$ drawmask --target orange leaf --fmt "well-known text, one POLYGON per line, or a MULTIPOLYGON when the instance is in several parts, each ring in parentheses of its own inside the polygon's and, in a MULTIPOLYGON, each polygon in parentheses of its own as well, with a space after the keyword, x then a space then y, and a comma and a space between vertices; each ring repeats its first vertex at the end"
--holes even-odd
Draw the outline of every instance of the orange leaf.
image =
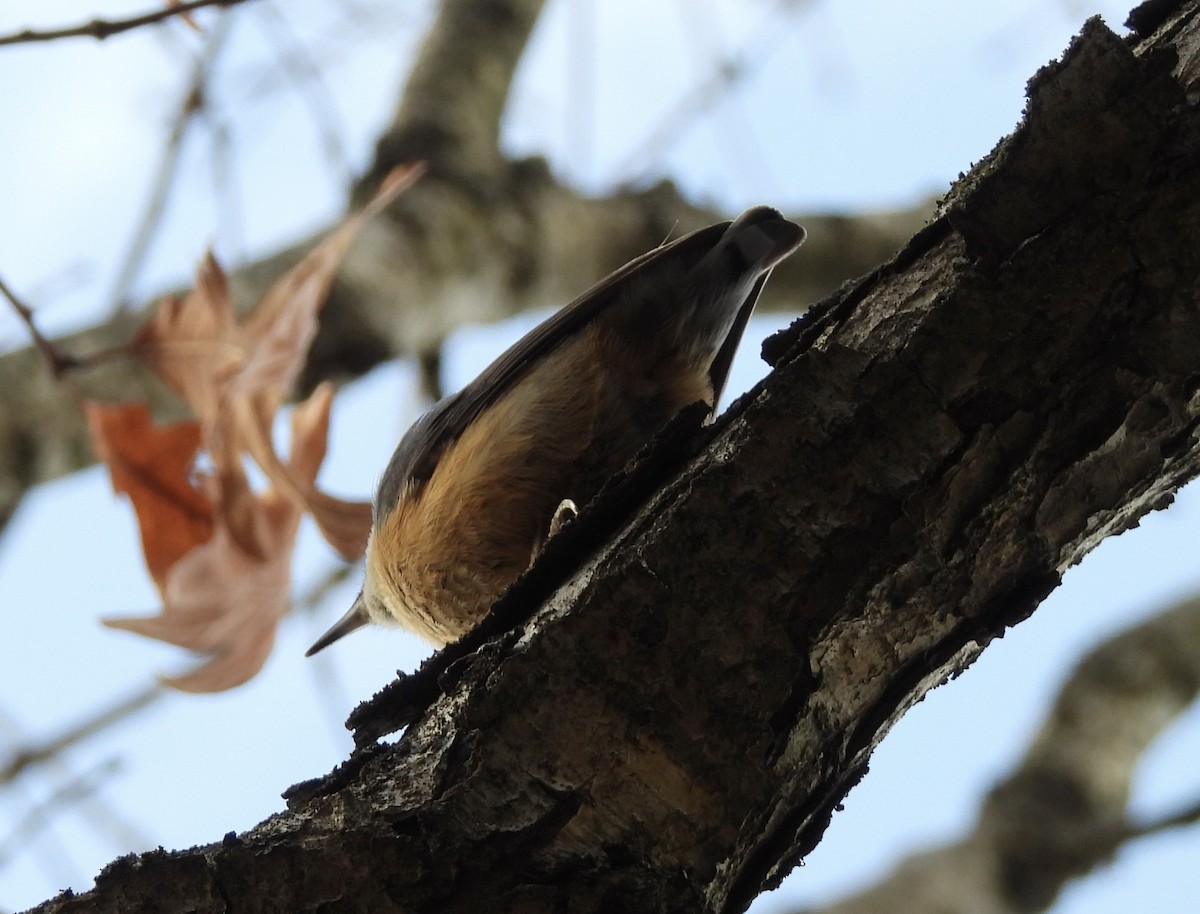
POLYGON ((196 546, 210 540, 214 529, 214 511, 212 503, 190 482, 189 473, 200 442, 199 423, 191 421, 165 426, 154 426, 144 402, 114 406, 90 402, 84 406, 93 446, 99 458, 108 465, 114 490, 128 495, 133 504, 139 524, 144 555, 148 570, 161 592, 164 588, 166 576, 171 566, 196 546))

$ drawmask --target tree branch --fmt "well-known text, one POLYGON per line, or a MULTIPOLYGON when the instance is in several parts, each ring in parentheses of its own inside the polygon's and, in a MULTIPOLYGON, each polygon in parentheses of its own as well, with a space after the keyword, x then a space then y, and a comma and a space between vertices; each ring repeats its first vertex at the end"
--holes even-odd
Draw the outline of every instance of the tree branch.
POLYGON ((176 4, 167 4, 155 11, 120 20, 105 20, 97 19, 78 25, 45 30, 25 29, 19 32, 0 36, 0 46, 48 41, 76 37, 89 37, 99 40, 103 40, 126 31, 161 22, 177 16, 187 17, 192 12, 202 8, 215 6, 224 8, 239 5, 247 0, 186 0, 176 4))
MULTIPOLYGON (((366 227, 345 260, 325 309, 303 376, 302 388, 309 391, 322 380, 356 378, 387 359, 408 354, 434 361, 442 340, 458 325, 501 320, 522 311, 562 305, 611 270, 669 236, 728 216, 690 204, 665 185, 648 192, 623 191, 606 198, 585 198, 552 180, 544 169, 514 164, 510 170, 538 173, 528 199, 508 202, 511 209, 494 212, 500 227, 522 206, 540 225, 511 244, 494 244, 486 238, 496 226, 482 219, 467 228, 468 220, 446 232, 424 228, 431 204, 415 205, 404 201, 366 227), (453 274, 463 252, 454 250, 454 239, 464 240, 460 230, 469 231, 488 252, 489 262, 457 280, 453 274), (443 241, 452 249, 437 252, 443 241)), ((31 487, 93 464, 86 428, 74 401, 41 366, 39 353, 31 348, 0 355, 0 388, 5 390, 5 408, 0 417, 0 531, 31 487)), ((825 215, 795 217, 811 232, 803 264, 786 263, 777 269, 759 310, 794 311, 891 255, 926 218, 926 206, 909 211, 856 218, 825 215)), ((73 377, 92 398, 111 401, 149 399, 156 415, 169 418, 180 406, 133 364, 118 361, 73 377)), ((237 301, 245 308, 324 236, 324 231, 233 273, 231 281, 237 301)), ((86 363, 90 354, 112 350, 128 340, 145 315, 126 313, 54 342, 58 352, 86 363)))
POLYGON ((230 32, 228 18, 223 18, 207 36, 202 50, 192 64, 188 83, 183 92, 156 170, 147 203, 122 261, 110 296, 114 312, 129 311, 128 292, 143 267, 146 257, 157 234, 175 181, 187 132, 197 117, 211 104, 206 90, 214 63, 230 32))
MULTIPOLYGON (((569 528, 570 542, 545 554, 505 599, 509 619, 528 618, 443 670, 440 694, 394 744, 370 744, 329 777, 293 789, 288 809, 242 835, 194 850, 126 858, 101 873, 94 891, 46 903, 44 911, 140 909, 216 910, 473 911, 740 911, 811 848, 889 727, 932 686, 968 665, 992 639, 1027 616, 1067 569, 1106 536, 1127 528, 1200 471, 1196 364, 1200 363, 1200 165, 1200 11, 1190 1, 1150 38, 1126 44, 1093 20, 1063 58, 1032 81, 1027 121, 953 191, 941 216, 880 270, 827 300, 767 348, 775 372, 710 430, 675 428, 669 443, 569 528)), ((393 692, 355 715, 360 728, 392 714, 393 692)))
POLYGON ((809 914, 854 914, 992 911, 1029 914, 1050 908, 1067 882, 1108 863, 1123 844, 1151 833, 1196 822, 1199 812, 1196 806, 1149 825, 1129 822, 1126 809, 1135 768, 1156 737, 1195 701, 1200 687, 1200 598, 1192 598, 1105 642, 1083 659, 1064 685, 1050 714, 1017 769, 989 794, 974 829, 955 843, 919 853, 899 863, 888 877, 868 889, 809 914))
MULTIPOLYGON (((501 185, 512 193, 481 210, 461 209, 452 225, 438 200, 463 194, 463 183, 431 175, 367 227, 345 259, 322 316, 301 384, 308 391, 322 380, 357 377, 389 358, 412 354, 433 362, 443 339, 458 325, 495 322, 523 311, 562 305, 614 268, 672 236, 729 216, 684 201, 669 184, 646 191, 619 191, 606 198, 586 198, 553 180, 540 163, 511 163, 501 185), (531 220, 516 234, 513 220, 531 220)), ((0 530, 31 487, 93 464, 86 429, 74 402, 40 367, 37 352, 27 349, 0 355, 0 388, 5 390, 5 411, 0 417, 0 530)), ((854 218, 832 215, 797 216, 811 234, 802 263, 786 262, 778 268, 759 307, 763 311, 795 311, 890 256, 927 217, 927 205, 912 210, 854 218)), ((117 401, 149 398, 157 416, 172 416, 179 406, 134 365, 117 362, 75 378, 94 399, 117 401)), ((236 300, 245 308, 324 236, 322 232, 232 273, 231 282, 236 300)), ((144 316, 123 314, 55 342, 60 351, 85 362, 90 353, 110 350, 128 340, 144 316)))
POLYGON ((127 720, 158 700, 173 694, 162 682, 155 681, 133 693, 116 701, 59 734, 39 744, 30 745, 12 752, 0 766, 0 784, 11 782, 32 766, 52 760, 68 749, 116 724, 127 720))
POLYGON ((8 301, 27 330, 33 341, 34 347, 40 354, 52 377, 56 380, 60 380, 66 372, 79 364, 70 356, 65 354, 51 341, 42 334, 35 321, 33 311, 0 277, 0 294, 8 301))
MULTIPOLYGON (((674 236, 728 216, 685 201, 669 183, 644 191, 620 190, 605 198, 587 198, 554 180, 542 160, 503 160, 497 145, 499 125, 509 86, 542 0, 445 0, 412 71, 393 120, 378 143, 375 160, 356 190, 358 200, 398 163, 424 158, 428 176, 384 215, 366 226, 345 260, 325 308, 302 380, 303 393, 323 380, 356 377, 397 355, 416 355, 423 367, 436 365, 441 343, 456 326, 497 321, 526 310, 562 305, 621 264, 674 236)), ((5 390, 5 410, 0 416, 0 531, 30 488, 93 463, 87 432, 73 399, 39 369, 37 353, 25 350, 0 356, 0 389, 5 390)), ((759 309, 795 311, 890 256, 928 218, 928 204, 909 210, 851 219, 835 215, 800 216, 811 232, 803 263, 786 263, 777 270, 759 309)), ((157 416, 171 416, 179 406, 135 365, 115 362, 75 379, 94 400, 149 399, 157 416)), ((327 229, 234 272, 230 282, 237 302, 246 308, 327 233, 327 229)), ((88 354, 115 349, 130 337, 140 320, 122 314, 58 342, 58 350, 86 363, 88 354)))
MULTIPOLYGON (((545 0, 443 0, 439 14, 422 44, 391 125, 378 140, 375 163, 358 190, 361 200, 396 166, 412 160, 427 160, 437 172, 456 175, 458 182, 493 184, 507 167, 499 147, 500 125, 514 73, 545 0)), ((467 186, 466 191, 485 192, 484 186, 467 186)))

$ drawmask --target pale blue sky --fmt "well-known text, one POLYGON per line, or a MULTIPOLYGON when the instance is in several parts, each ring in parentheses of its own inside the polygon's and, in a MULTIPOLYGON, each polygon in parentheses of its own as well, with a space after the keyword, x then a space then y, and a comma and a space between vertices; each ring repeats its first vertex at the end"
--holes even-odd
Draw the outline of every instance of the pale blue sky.
MULTIPOLYGON (((523 66, 505 134, 511 149, 548 155, 556 171, 599 193, 616 181, 673 177, 690 193, 732 212, 756 202, 792 211, 898 206, 943 189, 1017 123, 1027 77, 1061 51, 1087 15, 1101 11, 1119 29, 1126 3, 1034 0, 804 3, 790 19, 768 3, 560 0, 551 4, 523 66), (714 66, 714 48, 737 54, 750 46, 758 59, 736 93, 685 124, 672 144, 652 140, 714 66)), ((213 697, 176 696, 62 756, 63 770, 40 768, 0 792, 0 910, 26 907, 69 885, 83 890, 103 863, 126 851, 204 843, 252 826, 281 807, 280 790, 331 769, 351 748, 340 721, 354 704, 427 653, 417 640, 401 633, 360 632, 310 661, 302 651, 350 602, 358 585, 351 580, 314 615, 289 619, 265 671, 245 688, 213 697), (76 779, 102 776, 103 784, 90 803, 60 813, 31 842, 12 834, 40 802, 76 779)), ((817 850, 780 891, 759 901, 759 913, 822 898, 876 875, 901 853, 967 825, 979 796, 1020 750, 1065 671, 1088 645, 1200 584, 1195 552, 1200 495, 1190 490, 1171 508, 1092 554, 1031 619, 995 644, 965 676, 928 696, 891 734, 817 850)), ((121 253, 141 212, 185 74, 176 62, 199 47, 195 35, 175 29, 114 39, 0 49, 0 275, 35 302, 44 327, 62 331, 103 313, 121 253)), ((190 135, 176 192, 135 294, 182 280, 210 242, 227 258, 258 254, 331 218, 344 205, 344 176, 368 162, 374 133, 388 116, 411 49, 428 17, 427 3, 401 3, 358 31, 340 24, 329 2, 290 0, 284 8, 296 42, 326 66, 324 88, 302 92, 271 80, 281 26, 270 12, 245 10, 220 58, 211 92, 228 144, 226 177, 214 181, 213 142, 202 128, 190 135), (328 99, 322 122, 310 116, 313 97, 328 99), (340 154, 321 139, 337 126, 340 154)), ((187 662, 176 650, 99 627, 97 617, 153 610, 156 596, 141 568, 132 515, 95 468, 43 487, 30 497, 0 544, 0 763, 13 746, 53 736, 91 711, 187 662)), ((324 481, 336 492, 366 497, 398 437, 420 408, 409 365, 384 366, 339 394, 324 481)), ((1194 829, 1144 842, 1122 853, 1113 868, 1072 888, 1056 910, 1073 913, 1192 912, 1200 892, 1200 838, 1194 829)), ((1194 765, 1200 717, 1195 711, 1150 753, 1139 776, 1134 807, 1147 815, 1190 802, 1200 786, 1194 765)), ((0 32, 140 11, 151 1, 8 0, 0 11, 0 32)), ((526 318, 497 327, 463 329, 449 342, 447 372, 451 386, 461 385, 533 323, 526 318)), ((303 531, 295 576, 300 592, 337 562, 309 529, 303 531)), ((762 374, 757 341, 784 318, 753 323, 730 384, 735 394, 762 374)), ((0 347, 23 345, 23 332, 0 308, 0 347)))

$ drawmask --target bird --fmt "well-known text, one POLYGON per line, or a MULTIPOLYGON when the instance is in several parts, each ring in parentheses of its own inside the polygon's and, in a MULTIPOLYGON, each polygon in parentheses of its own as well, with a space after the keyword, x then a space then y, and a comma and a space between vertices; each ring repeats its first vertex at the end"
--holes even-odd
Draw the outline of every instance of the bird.
POLYGON ((366 552, 364 585, 348 612, 310 647, 308 657, 368 623, 403 626, 440 648, 463 635, 481 621, 500 594, 527 568, 543 542, 579 506, 585 503, 681 410, 702 400, 714 414, 742 333, 771 269, 802 245, 806 231, 771 207, 755 206, 732 221, 710 225, 648 251, 606 277, 525 335, 464 388, 434 405, 405 433, 378 482, 366 552))

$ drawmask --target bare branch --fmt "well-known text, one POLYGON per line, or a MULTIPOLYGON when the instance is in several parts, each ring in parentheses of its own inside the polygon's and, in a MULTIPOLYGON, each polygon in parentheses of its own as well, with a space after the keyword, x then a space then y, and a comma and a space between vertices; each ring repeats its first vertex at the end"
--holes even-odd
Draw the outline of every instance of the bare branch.
POLYGON ((505 165, 499 149, 500 125, 513 75, 545 0, 444 0, 417 56, 392 123, 379 141, 377 158, 364 182, 373 186, 394 167, 406 161, 425 160, 435 170, 450 170, 474 179, 498 177, 505 165))
POLYGON ((109 758, 57 789, 41 803, 25 815, 12 829, 8 835, 0 839, 0 868, 4 867, 15 855, 28 846, 39 833, 50 825, 56 815, 75 807, 98 792, 105 782, 118 773, 121 763, 115 758, 109 758))
MULTIPOLYGON (((31 767, 49 762, 61 756, 63 752, 134 716, 174 692, 156 680, 128 696, 116 700, 56 736, 41 743, 16 749, 0 766, 0 785, 12 782, 31 767)), ((294 603, 294 611, 307 613, 324 601, 331 591, 345 581, 356 570, 354 565, 339 564, 332 567, 314 582, 294 603)), ((192 671, 188 670, 173 675, 178 678, 189 675, 192 671)), ((330 670, 323 670, 322 676, 333 676, 330 670)), ((331 679, 327 679, 326 684, 332 687, 337 684, 331 679)))
MULTIPOLYGON (((785 11, 773 7, 764 17, 751 38, 745 41, 736 53, 722 55, 710 65, 710 70, 656 125, 650 134, 639 143, 611 172, 613 182, 643 180, 652 167, 699 118, 733 93, 756 69, 769 60, 771 47, 779 42, 788 32, 777 20, 785 11)), ((766 159, 751 137, 741 137, 738 131, 718 131, 718 142, 734 168, 738 163, 753 170, 764 171, 768 168, 766 159)), ((702 18, 692 9, 684 13, 685 21, 702 18)), ((694 34, 686 44, 693 50, 700 39, 694 34)))
POLYGON ((229 33, 229 20, 223 16, 208 36, 201 54, 194 64, 191 78, 180 103, 179 110, 168 136, 146 208, 119 269, 110 298, 113 302, 112 313, 119 314, 128 310, 127 293, 139 272, 159 227, 179 163, 183 142, 187 129, 197 115, 204 111, 208 104, 205 88, 214 61, 229 33))
POLYGON ((1128 834, 1129 839, 1151 836, 1177 828, 1190 826, 1200 823, 1200 802, 1194 802, 1174 813, 1160 818, 1131 827, 1128 834))
POLYGON ((53 376, 57 379, 61 378, 66 372, 79 364, 75 358, 64 352, 41 333, 35 323, 32 309, 22 301, 12 289, 0 277, 0 292, 10 303, 28 330, 36 348, 41 354, 53 376))
POLYGON ((128 697, 121 699, 53 738, 39 745, 17 750, 0 769, 0 784, 12 781, 30 766, 43 763, 57 756, 67 749, 104 730, 108 727, 132 716, 172 692, 159 682, 154 682, 128 697))
POLYGON ((1061 690, 1040 731, 1015 771, 989 793, 974 829, 956 842, 911 856, 878 884, 811 914, 863 914, 883 910, 901 914, 938 910, 949 914, 982 910, 1034 912, 1049 909, 1066 883, 1110 862, 1122 845, 1149 835, 1195 823, 1200 816, 1200 806, 1193 804, 1172 815, 1143 824, 1129 821, 1126 810, 1136 766, 1158 735, 1195 701, 1200 687, 1200 595, 1174 605, 1097 647, 1081 660, 1061 690))
POLYGON ((134 29, 164 21, 177 16, 185 16, 196 10, 207 7, 233 7, 248 0, 190 0, 176 5, 168 5, 159 10, 120 20, 104 20, 96 19, 79 25, 45 30, 26 29, 18 32, 0 36, 0 46, 51 41, 65 38, 88 37, 100 40, 134 29))
POLYGON ((329 175, 349 186, 353 177, 344 137, 345 132, 336 101, 317 63, 295 33, 286 17, 270 3, 256 8, 264 37, 276 46, 276 69, 288 78, 299 98, 309 110, 312 122, 317 132, 329 175))
MULTIPOLYGON (((561 305, 620 264, 660 243, 675 226, 680 233, 728 216, 688 202, 667 185, 640 192, 623 190, 602 198, 587 198, 524 163, 508 166, 515 197, 494 200, 484 213, 440 205, 444 199, 461 200, 465 182, 431 175, 370 226, 347 255, 329 299, 303 378, 307 390, 323 379, 357 377, 387 359, 406 354, 420 355, 428 390, 436 389, 437 352, 445 335, 466 322, 494 322, 525 310, 561 305), (512 228, 527 218, 533 223, 518 233, 512 228)), ((75 402, 65 399, 53 379, 37 369, 38 352, 26 349, 0 355, 0 389, 4 389, 7 424, 0 424, 0 529, 31 486, 90 465, 93 459, 75 402), (19 455, 23 459, 6 463, 6 455, 19 455)), ((777 267, 759 310, 794 312, 886 258, 926 220, 930 205, 926 204, 910 210, 857 217, 793 214, 811 233, 803 257, 777 267)), ((162 388, 146 385, 146 377, 133 363, 118 359, 80 379, 92 398, 116 401, 148 397, 157 415, 174 416, 180 407, 162 388)), ((253 302, 327 232, 323 231, 232 273, 231 282, 239 303, 253 302)), ((91 353, 119 352, 136 330, 140 317, 126 312, 56 343, 91 366, 101 360, 91 353)))

